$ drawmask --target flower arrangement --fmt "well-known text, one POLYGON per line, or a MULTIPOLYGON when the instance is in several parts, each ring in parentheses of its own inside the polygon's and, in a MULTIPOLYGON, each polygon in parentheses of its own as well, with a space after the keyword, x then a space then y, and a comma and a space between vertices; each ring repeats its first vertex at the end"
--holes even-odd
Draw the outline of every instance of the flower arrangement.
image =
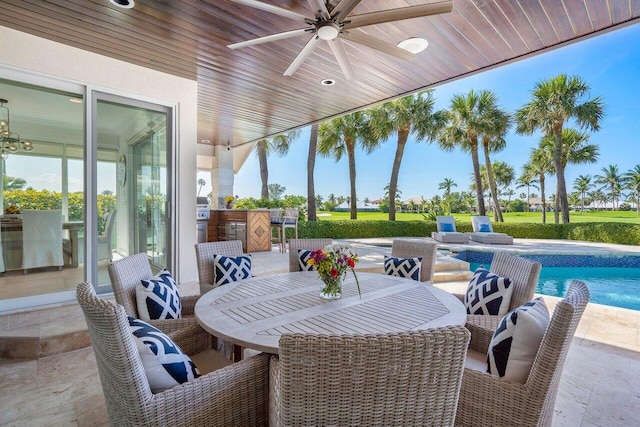
POLYGON ((352 272, 356 281, 359 295, 361 294, 358 278, 354 270, 355 264, 359 261, 357 254, 351 250, 348 246, 340 245, 328 245, 324 249, 312 251, 308 260, 308 264, 313 266, 317 271, 324 285, 321 291, 321 295, 328 298, 339 298, 341 295, 341 287, 342 281, 345 277, 348 270, 352 272))
POLYGON ((226 204, 226 208, 230 210, 233 206, 233 202, 235 199, 235 197, 231 195, 228 195, 224 197, 224 200, 226 204))

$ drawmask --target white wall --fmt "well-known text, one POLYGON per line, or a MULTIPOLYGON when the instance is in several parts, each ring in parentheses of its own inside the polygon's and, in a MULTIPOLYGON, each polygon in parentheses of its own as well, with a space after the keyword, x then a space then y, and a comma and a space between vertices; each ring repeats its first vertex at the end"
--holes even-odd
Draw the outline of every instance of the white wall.
POLYGON ((101 90, 108 89, 119 95, 132 95, 142 97, 146 101, 177 105, 179 116, 177 125, 178 133, 176 163, 178 183, 176 204, 178 220, 176 258, 178 270, 175 272, 179 281, 183 283, 197 281, 197 271, 194 248, 196 241, 196 222, 195 217, 196 177, 197 105, 197 81, 177 77, 82 50, 0 26, 0 65, 7 65, 84 84, 99 86, 101 90))

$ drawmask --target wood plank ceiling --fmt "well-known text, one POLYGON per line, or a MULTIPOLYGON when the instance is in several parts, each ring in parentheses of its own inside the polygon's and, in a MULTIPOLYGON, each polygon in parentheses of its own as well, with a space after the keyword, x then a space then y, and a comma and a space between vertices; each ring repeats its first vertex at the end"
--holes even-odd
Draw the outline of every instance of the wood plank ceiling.
MULTIPOLYGON (((390 99, 536 53, 549 48, 638 20, 640 13, 640 0, 454 0, 452 13, 363 27, 365 32, 395 45, 406 37, 424 37, 430 46, 411 63, 345 40, 347 54, 355 73, 354 80, 345 81, 327 43, 322 43, 291 77, 283 77, 283 73, 310 37, 306 35, 235 50, 227 48, 228 44, 304 27, 298 21, 225 0, 136 0, 134 9, 118 9, 107 0, 2 0, 0 25, 174 75, 198 80, 198 139, 214 144, 235 146, 390 99), (335 86, 322 86, 320 81, 327 78, 336 79, 335 86)), ((351 13, 356 14, 433 2, 414 0, 363 0, 351 13)), ((307 0, 262 0, 267 3, 313 16, 307 0)))

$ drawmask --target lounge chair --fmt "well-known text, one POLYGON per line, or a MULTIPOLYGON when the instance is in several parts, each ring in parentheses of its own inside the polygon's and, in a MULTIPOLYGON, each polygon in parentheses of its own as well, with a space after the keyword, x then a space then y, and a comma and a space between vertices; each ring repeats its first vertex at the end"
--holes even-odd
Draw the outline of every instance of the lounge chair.
POLYGON ((503 233, 498 233, 494 232, 488 216, 473 216, 471 219, 474 232, 468 234, 471 241, 487 244, 513 244, 513 237, 503 233))
POLYGON ((456 231, 455 220, 453 216, 437 216, 436 219, 437 227, 437 231, 432 233, 431 237, 435 240, 442 243, 465 244, 469 242, 469 237, 467 234, 456 231))

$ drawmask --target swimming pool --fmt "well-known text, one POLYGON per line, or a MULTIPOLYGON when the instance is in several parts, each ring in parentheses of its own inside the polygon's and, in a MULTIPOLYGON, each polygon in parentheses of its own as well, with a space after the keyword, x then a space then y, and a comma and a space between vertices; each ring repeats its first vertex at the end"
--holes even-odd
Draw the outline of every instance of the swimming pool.
MULTIPOLYGON (((536 292, 540 294, 560 297, 564 296, 571 280, 578 279, 585 281, 589 287, 591 295, 590 301, 594 303, 640 311, 640 256, 618 256, 614 257, 565 255, 531 255, 523 256, 540 262, 543 266, 536 292)), ((493 254, 467 251, 457 258, 470 262, 471 271, 482 265, 489 267, 493 254)))

